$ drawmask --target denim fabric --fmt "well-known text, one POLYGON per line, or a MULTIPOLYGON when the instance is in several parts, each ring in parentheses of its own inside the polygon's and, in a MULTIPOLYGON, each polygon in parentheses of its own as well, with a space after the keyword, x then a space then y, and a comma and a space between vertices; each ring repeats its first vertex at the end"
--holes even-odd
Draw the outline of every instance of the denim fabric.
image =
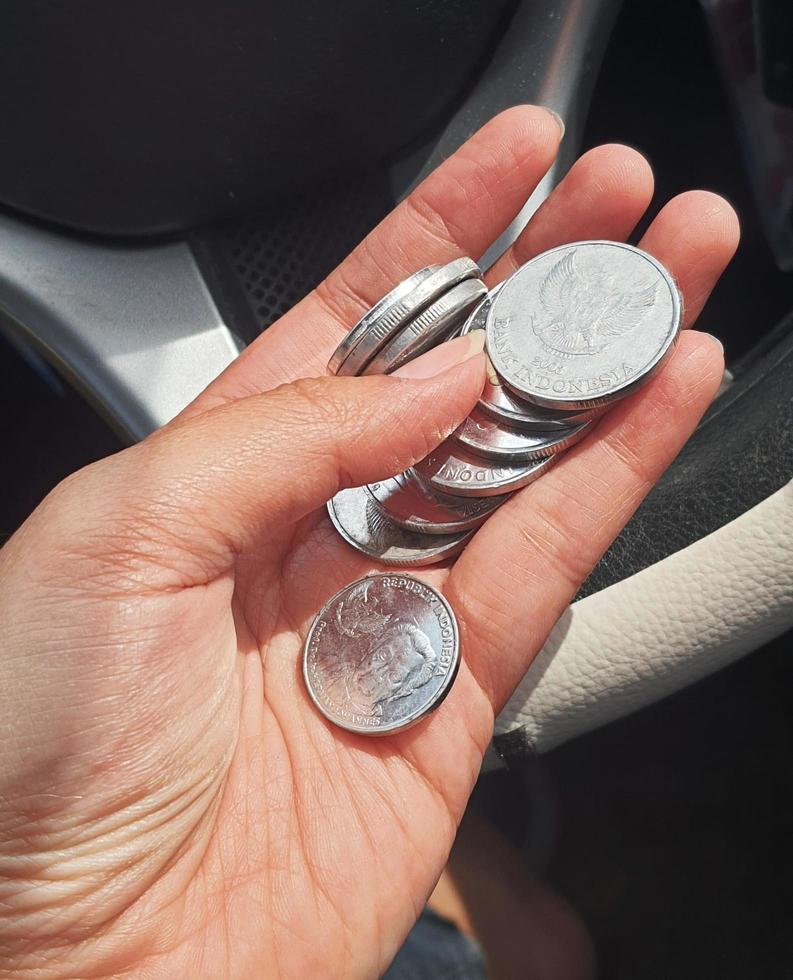
POLYGON ((425 908, 382 980, 486 980, 487 976, 483 954, 477 943, 460 932, 454 924, 425 908))

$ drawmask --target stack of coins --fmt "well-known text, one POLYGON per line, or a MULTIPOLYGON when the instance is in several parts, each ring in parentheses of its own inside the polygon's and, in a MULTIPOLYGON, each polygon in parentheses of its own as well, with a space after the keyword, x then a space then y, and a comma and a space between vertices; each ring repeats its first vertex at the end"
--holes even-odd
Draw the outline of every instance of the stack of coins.
POLYGON ((551 249, 523 265, 509 278, 488 293, 475 262, 465 257, 443 266, 428 266, 398 285, 360 320, 333 354, 328 367, 333 373, 351 375, 388 373, 455 334, 484 329, 488 368, 487 381, 475 409, 446 441, 412 469, 379 483, 340 492, 328 504, 329 517, 342 537, 356 549, 385 564, 412 566, 432 564, 457 554, 475 531, 512 493, 536 480, 571 446, 586 436, 606 409, 643 385, 671 355, 681 324, 681 299, 672 277, 657 260, 633 246, 607 241, 588 241, 551 249))
POLYGON ((365 314, 346 336, 332 356, 328 365, 330 371, 338 375, 387 374, 440 343, 456 331, 472 309, 487 293, 478 265, 469 258, 460 258, 442 266, 432 265, 420 270, 399 284, 365 314))
POLYGON ((460 660, 459 631, 455 615, 448 601, 432 587, 406 574, 377 574, 355 582, 336 593, 317 614, 304 644, 303 671, 308 694, 322 714, 337 726, 363 735, 387 735, 412 726, 440 704, 454 681, 460 660))

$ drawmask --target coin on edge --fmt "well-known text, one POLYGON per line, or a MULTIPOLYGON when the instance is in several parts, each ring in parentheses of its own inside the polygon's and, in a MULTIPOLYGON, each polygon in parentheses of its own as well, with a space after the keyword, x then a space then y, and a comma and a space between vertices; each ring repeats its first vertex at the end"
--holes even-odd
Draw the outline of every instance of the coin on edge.
POLYGON ((386 564, 413 566, 429 565, 442 561, 459 553, 472 535, 473 531, 459 532, 450 535, 424 534, 408 530, 393 523, 382 511, 365 486, 341 491, 327 503, 327 510, 332 523, 341 536, 358 551, 386 564))
POLYGON ((396 302, 390 304, 377 316, 371 317, 366 328, 335 372, 341 376, 359 376, 377 352, 408 323, 428 306, 451 288, 468 279, 481 279, 481 271, 475 262, 467 256, 454 260, 438 268, 407 292, 396 302))
POLYGON ((484 459, 450 440, 446 440, 423 460, 416 464, 411 471, 435 490, 464 497, 487 497, 504 494, 523 488, 536 480, 554 464, 557 457, 549 456, 530 463, 506 465, 484 459))
POLYGON ((440 266, 436 264, 425 267, 400 282, 362 316, 360 320, 355 324, 345 336, 332 355, 327 366, 329 371, 333 374, 337 374, 341 365, 361 338, 381 316, 407 296, 414 289, 432 274, 438 271, 440 266))
POLYGON ((505 283, 492 304, 487 318, 486 351, 503 382, 521 397, 556 410, 581 409, 622 398, 652 376, 672 352, 681 326, 682 305, 678 290, 668 271, 653 257, 633 246, 609 241, 585 241, 562 246, 541 254, 518 269, 505 283))
POLYGON ((390 373, 431 348, 448 337, 466 316, 472 306, 486 294, 487 288, 480 279, 468 279, 451 288, 395 334, 370 361, 361 373, 365 375, 390 373))
MULTIPOLYGON (((478 407, 492 417, 511 425, 526 429, 547 431, 551 429, 566 428, 576 423, 593 418, 602 410, 594 409, 560 411, 541 407, 521 399, 503 384, 488 357, 486 380, 478 402, 478 407)), ((487 317, 492 303, 505 283, 501 283, 489 292, 470 315, 460 332, 465 336, 473 330, 486 328, 487 317)))
POLYGON ((368 485, 367 489, 374 498, 383 512, 395 523, 410 530, 428 534, 445 534, 474 529, 486 521, 487 517, 507 499, 508 495, 478 498, 466 498, 447 494, 435 490, 411 472, 405 472, 393 478, 368 485))
POLYGON ((379 736, 399 732, 417 723, 441 703, 453 683, 460 661, 459 630, 454 612, 446 599, 432 587, 409 575, 396 574, 375 574, 350 584, 327 601, 315 618, 304 643, 303 673, 308 692, 317 709, 333 724, 356 733, 379 736))
POLYGON ((523 463, 540 458, 554 455, 570 447, 587 435, 591 428, 591 422, 584 422, 564 428, 558 428, 548 431, 520 429, 493 418, 475 407, 450 437, 471 451, 486 458, 509 463, 523 463))

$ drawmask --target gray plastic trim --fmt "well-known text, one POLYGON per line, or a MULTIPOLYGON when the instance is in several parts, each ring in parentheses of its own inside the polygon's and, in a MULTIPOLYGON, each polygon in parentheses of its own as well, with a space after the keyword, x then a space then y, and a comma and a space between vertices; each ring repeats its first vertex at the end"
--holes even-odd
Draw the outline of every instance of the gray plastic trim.
POLYGON ((236 357, 242 347, 224 324, 187 244, 180 242, 143 246, 99 244, 71 237, 0 214, 0 327, 35 345, 94 402, 115 427, 132 440, 140 439, 172 418, 236 357))
POLYGON ((481 79, 453 116, 427 158, 413 186, 433 170, 491 117, 510 106, 523 103, 543 105, 556 111, 565 123, 565 134, 556 160, 509 228, 480 260, 483 268, 489 266, 518 236, 532 215, 566 173, 578 154, 593 88, 623 0, 523 0, 517 10, 481 79))
MULTIPOLYGON (((141 246, 113 245, 74 238, 0 214, 0 327, 40 349, 129 439, 140 439, 172 418, 236 357, 242 346, 225 325, 186 242, 141 246)), ((505 236, 488 253, 490 259, 511 241, 571 163, 577 149, 591 91, 621 0, 523 0, 484 75, 443 132, 425 162, 424 173, 436 165, 495 112, 520 101, 533 101, 552 107, 566 120, 567 130, 560 157, 505 236)))

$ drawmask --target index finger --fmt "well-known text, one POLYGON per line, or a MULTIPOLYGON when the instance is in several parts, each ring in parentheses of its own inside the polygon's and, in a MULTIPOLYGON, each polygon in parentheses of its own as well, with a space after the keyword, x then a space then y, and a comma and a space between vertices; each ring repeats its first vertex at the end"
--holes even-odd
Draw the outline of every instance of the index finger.
POLYGON ((478 131, 395 208, 317 288, 249 346, 185 411, 181 417, 197 414, 220 403, 267 390, 285 382, 325 374, 328 358, 349 328, 395 284, 425 265, 446 262, 464 255, 480 256, 516 215, 552 163, 562 134, 556 116, 542 107, 520 106, 502 112, 478 131))

